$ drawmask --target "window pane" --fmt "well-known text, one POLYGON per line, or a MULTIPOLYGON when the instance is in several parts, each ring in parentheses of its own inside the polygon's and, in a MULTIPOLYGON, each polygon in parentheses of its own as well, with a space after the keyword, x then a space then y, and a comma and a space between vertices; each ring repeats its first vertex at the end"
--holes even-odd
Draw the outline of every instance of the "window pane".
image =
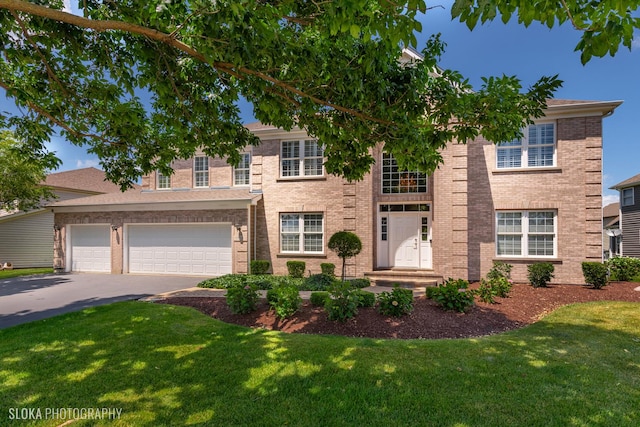
POLYGON ((521 255, 522 250, 521 247, 521 236, 517 235, 499 235, 497 241, 497 255, 521 255))
POLYGON ((323 158, 313 158, 311 159, 304 159, 304 176, 322 176, 322 172, 323 158))
POLYGON ((521 147, 513 148, 504 148, 500 146, 497 150, 497 168, 512 168, 521 167, 522 151, 521 147))
POLYGON ((311 232, 322 232, 322 214, 308 214, 304 216, 304 233, 311 232))
POLYGON ((304 143, 304 156, 307 157, 321 157, 323 156, 323 152, 322 147, 317 141, 313 140, 305 140, 304 143))
POLYGON ((322 234, 304 234, 304 252, 322 252, 323 249, 322 234))
POLYGON ((298 158, 300 157, 299 148, 299 141, 283 141, 282 144, 282 157, 285 159, 298 158))
POLYGON ((281 232, 285 233, 290 232, 299 232, 299 215, 291 214, 285 214, 281 216, 281 232))
POLYGON ((545 123, 547 124, 529 125, 529 138, 528 145, 555 145, 554 127, 554 123, 545 123))
POLYGON ((529 235, 528 242, 528 255, 535 256, 554 256, 554 235, 529 235))
POLYGON ((393 156, 387 153, 383 153, 382 166, 382 193, 423 193, 427 192, 427 175, 423 173, 415 171, 403 171, 399 170, 396 160, 393 156))
POLYGON ((554 146, 541 146, 539 147, 529 147, 528 158, 528 166, 533 167, 549 166, 553 166, 554 146))
POLYGON ((171 188, 170 187, 170 178, 169 176, 165 176, 158 172, 158 188, 163 189, 171 188))
POLYGON ((282 176, 285 177, 294 176, 298 176, 300 175, 299 170, 299 161, 297 160, 283 160, 282 163, 282 176))
POLYGON ((529 212, 529 233, 554 233, 554 212, 529 212))
POLYGON ((498 213, 498 220, 497 229, 498 233, 520 233, 522 230, 522 212, 504 212, 502 213, 498 213))
POLYGON ((288 252, 300 252, 299 244, 300 246, 300 239, 299 234, 282 234, 281 239, 281 250, 288 252))

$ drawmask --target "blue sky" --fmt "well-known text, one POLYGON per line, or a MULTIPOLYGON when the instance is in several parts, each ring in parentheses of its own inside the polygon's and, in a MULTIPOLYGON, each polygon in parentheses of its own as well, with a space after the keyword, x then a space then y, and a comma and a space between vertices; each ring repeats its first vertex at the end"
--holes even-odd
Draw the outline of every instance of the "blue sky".
MULTIPOLYGON (((451 0, 437 2, 446 7, 430 9, 423 19, 423 32, 418 38, 418 51, 422 48, 431 34, 440 32, 448 47, 441 61, 441 66, 459 71, 476 87, 480 86, 482 76, 517 75, 526 87, 534 83, 541 76, 558 74, 564 82, 563 87, 556 93, 555 98, 604 101, 621 100, 625 102, 612 115, 604 120, 604 204, 618 200, 617 193, 607 188, 640 172, 640 138, 634 127, 635 120, 640 120, 640 34, 636 34, 633 51, 621 48, 615 57, 594 58, 585 67, 581 64, 579 54, 574 49, 581 34, 568 25, 552 29, 535 24, 527 28, 513 22, 506 25, 499 21, 478 26, 474 31, 469 31, 465 25, 450 19, 451 0)), ((62 170, 99 165, 97 158, 59 138, 54 138, 49 146, 63 161, 62 170)), ((15 109, 11 100, 6 99, 3 92, 0 96, 1 110, 15 109)), ((243 117, 247 123, 253 120, 250 105, 243 105, 243 117)))

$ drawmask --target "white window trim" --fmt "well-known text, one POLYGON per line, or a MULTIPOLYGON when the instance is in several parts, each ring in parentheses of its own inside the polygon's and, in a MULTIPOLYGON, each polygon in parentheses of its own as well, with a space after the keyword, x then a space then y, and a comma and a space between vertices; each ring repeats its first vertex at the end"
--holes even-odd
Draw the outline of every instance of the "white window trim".
MULTIPOLYGON (((282 140, 280 144, 279 176, 280 179, 308 179, 321 178, 325 176, 324 161, 324 148, 317 140, 306 138, 308 139, 290 140, 282 140), (322 147, 322 159, 323 161, 321 174, 315 175, 305 175, 305 170, 304 166, 305 156, 304 149, 305 141, 314 141, 322 147), (297 159, 299 163, 298 170, 299 171, 298 175, 288 176, 284 176, 283 164, 284 160, 295 160, 297 159), (284 143, 297 142, 298 146, 299 157, 284 157, 284 143)), ((321 158, 318 156, 311 157, 307 157, 307 159, 314 159, 321 158)))
POLYGON ((549 209, 543 209, 539 210, 505 210, 495 211, 495 257, 507 259, 509 258, 538 259, 558 259, 558 214, 557 210, 549 209), (552 233, 541 233, 537 232, 533 233, 529 233, 529 213, 540 213, 542 212, 549 212, 553 213, 554 224, 553 239, 553 255, 529 255, 528 238, 530 234, 535 235, 550 234, 552 233), (498 213, 521 213, 521 232, 498 233, 498 213), (499 235, 521 235, 521 255, 505 254, 498 254, 498 239, 499 235))
POLYGON ((557 123, 554 121, 540 121, 542 122, 537 122, 532 125, 526 127, 523 131, 523 137, 518 141, 521 141, 521 145, 517 146, 500 146, 500 144, 496 145, 495 167, 499 170, 511 170, 534 169, 552 168, 557 167, 557 123), (553 165, 533 166, 528 166, 529 140, 529 130, 530 126, 544 125, 546 124, 552 124, 553 126, 554 137, 553 152, 553 165), (520 166, 508 167, 500 166, 498 162, 498 153, 500 149, 507 150, 518 147, 522 148, 521 149, 520 166))
POLYGON ((635 191, 634 187, 631 187, 627 188, 621 189, 620 194, 620 206, 625 207, 629 206, 633 206, 635 203, 635 191), (631 202, 629 203, 625 203, 625 197, 624 192, 628 190, 632 191, 631 192, 631 202))
POLYGON ((244 187, 250 186, 251 184, 251 177, 252 157, 252 153, 250 152, 244 152, 240 154, 243 156, 247 155, 249 158, 248 167, 246 168, 239 168, 233 167, 232 172, 233 176, 232 177, 233 182, 233 186, 244 187), (247 171, 248 175, 248 178, 247 183, 240 184, 236 183, 236 171, 247 171))
MULTIPOLYGON (((281 212, 279 215, 279 233, 280 253, 285 254, 301 254, 324 255, 325 239, 325 214, 322 212, 281 212), (304 251, 304 219, 305 215, 320 215, 322 218, 322 228, 321 232, 322 236, 322 251, 304 251), (282 230, 282 215, 298 215, 298 231, 297 233, 299 238, 298 247, 298 251, 288 251, 283 249, 282 238, 283 234, 296 234, 292 232, 288 233, 284 233, 282 230)), ((319 234, 316 232, 310 232, 307 234, 319 234)))
POLYGON ((210 180, 209 167, 209 160, 208 156, 195 156, 193 160, 193 184, 194 188, 208 188, 210 180), (206 158, 206 170, 197 170, 196 166, 199 158, 206 158), (198 174, 204 174, 206 177, 206 185, 197 185, 198 181, 198 174))
POLYGON ((171 176, 167 176, 163 175, 160 171, 156 171, 156 189, 159 190, 170 190, 171 188, 171 176), (160 181, 161 177, 166 177, 168 180, 168 186, 166 187, 161 187, 160 185, 160 181))

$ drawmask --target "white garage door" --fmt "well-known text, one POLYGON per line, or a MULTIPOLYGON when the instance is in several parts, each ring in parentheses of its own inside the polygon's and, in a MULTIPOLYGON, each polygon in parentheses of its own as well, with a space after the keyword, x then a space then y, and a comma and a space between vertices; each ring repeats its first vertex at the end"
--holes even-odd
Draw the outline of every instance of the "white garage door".
POLYGON ((130 273, 159 273, 216 276, 232 273, 231 225, 227 224, 185 225, 164 225, 132 225, 128 227, 128 260, 130 273))
POLYGON ((70 228, 71 246, 71 270, 79 272, 111 272, 111 264, 110 231, 109 225, 72 225, 70 228))

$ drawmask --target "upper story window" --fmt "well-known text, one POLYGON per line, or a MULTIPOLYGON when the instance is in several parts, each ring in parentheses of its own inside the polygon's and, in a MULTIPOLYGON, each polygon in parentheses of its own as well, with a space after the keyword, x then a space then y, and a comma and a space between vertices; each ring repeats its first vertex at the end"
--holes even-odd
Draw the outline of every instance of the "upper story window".
POLYGON ((632 187, 630 188, 626 188, 621 190, 621 206, 630 206, 634 205, 635 201, 634 200, 634 188, 632 187))
POLYGON ((519 257, 523 256, 538 257, 557 257, 556 235, 556 211, 510 211, 508 212, 496 212, 496 251, 498 256, 512 256, 519 257))
POLYGON ((497 147, 497 168, 521 168, 552 167, 556 165, 556 148, 555 127, 555 123, 542 123, 540 124, 531 125, 525 130, 523 139, 500 143, 497 147))
POLYGON ((199 156, 194 158, 194 187, 209 187, 209 164, 207 156, 199 156))
POLYGON ((233 183, 234 186, 246 186, 250 184, 250 173, 251 157, 250 153, 242 153, 242 158, 238 165, 234 168, 233 183))
POLYGON ((281 147, 280 176, 284 178, 291 177, 315 177, 323 175, 323 147, 315 140, 297 140, 293 141, 283 141, 281 147))
POLYGON ((387 153, 383 153, 382 170, 382 192, 386 194, 397 193, 427 193, 427 175, 421 172, 413 171, 400 171, 396 160, 392 155, 387 153))
POLYGON ((156 188, 159 189, 168 189, 171 187, 171 183, 170 176, 163 175, 160 171, 157 171, 157 183, 156 188))

